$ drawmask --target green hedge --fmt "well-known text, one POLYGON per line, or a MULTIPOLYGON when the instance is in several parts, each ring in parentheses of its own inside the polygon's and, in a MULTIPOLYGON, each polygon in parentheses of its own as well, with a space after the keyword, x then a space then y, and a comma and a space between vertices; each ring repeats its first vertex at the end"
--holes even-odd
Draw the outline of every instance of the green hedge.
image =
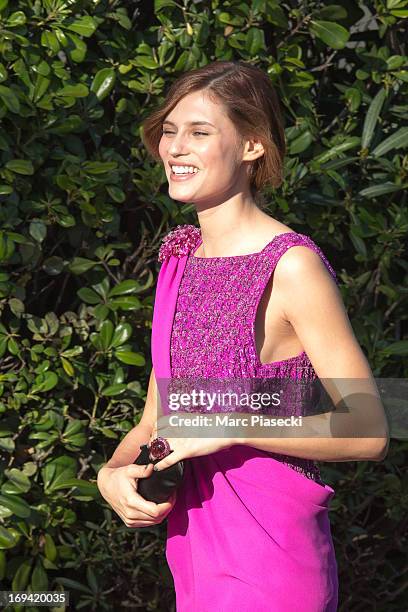
MULTIPOLYGON (((407 377, 407 257, 404 240, 408 229, 407 192, 408 155, 406 23, 408 0, 319 2, 161 0, 151 1, 0 1, 0 535, 0 574, 2 590, 68 590, 75 607, 109 611, 120 603, 122 609, 174 610, 172 579, 164 559, 165 523, 152 529, 129 530, 99 495, 95 476, 123 436, 140 420, 150 369, 150 334, 158 249, 162 236, 177 223, 197 223, 193 208, 170 200, 163 168, 149 158, 141 142, 140 122, 162 99, 169 84, 183 72, 217 59, 241 59, 258 65, 269 74, 282 100, 288 146, 284 184, 276 191, 265 192, 269 213, 296 230, 310 235, 322 247, 341 278, 341 291, 356 334, 376 377, 407 377)), ((323 476, 337 490, 330 514, 339 568, 341 611, 399 612, 406 607, 406 505, 408 500, 407 441, 394 439, 385 462, 322 463, 323 476)))

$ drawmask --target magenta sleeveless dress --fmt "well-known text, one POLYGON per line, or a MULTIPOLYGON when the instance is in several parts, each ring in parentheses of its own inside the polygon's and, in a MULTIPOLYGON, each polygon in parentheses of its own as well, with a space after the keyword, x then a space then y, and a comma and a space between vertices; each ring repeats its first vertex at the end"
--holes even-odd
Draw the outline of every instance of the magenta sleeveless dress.
MULTIPOLYGON (((167 518, 167 537, 166 556, 175 584, 177 612, 250 612, 293 612, 300 607, 303 612, 336 612, 338 600, 337 566, 328 515, 330 502, 335 493, 332 487, 322 482, 319 469, 314 461, 268 452, 237 443, 230 448, 209 455, 186 459, 184 477, 175 505, 167 518)), ((319 247, 306 235, 290 232, 276 236, 259 253, 228 257, 196 258, 194 254, 201 242, 200 230, 192 225, 179 226, 165 237, 158 258, 162 263, 157 284, 152 331, 152 359, 157 381, 168 378, 210 377, 317 379, 316 374, 305 352, 281 361, 262 365, 256 351, 254 328, 257 308, 268 281, 281 255, 291 246, 302 245, 318 252, 336 283, 335 273, 319 247)))

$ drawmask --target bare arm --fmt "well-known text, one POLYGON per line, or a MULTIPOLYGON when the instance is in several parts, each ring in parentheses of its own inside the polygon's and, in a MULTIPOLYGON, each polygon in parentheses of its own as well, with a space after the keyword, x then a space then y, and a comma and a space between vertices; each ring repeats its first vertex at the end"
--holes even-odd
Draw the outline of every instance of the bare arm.
POLYGON ((147 443, 150 439, 152 429, 157 417, 157 385, 153 368, 152 367, 144 410, 140 422, 130 431, 126 435, 120 443, 112 456, 109 460, 103 467, 120 467, 134 463, 140 451, 140 446, 147 443))
POLYGON ((105 499, 128 527, 133 528, 149 527, 161 523, 172 509, 176 499, 175 492, 168 501, 158 504, 146 500, 140 496, 137 490, 137 483, 140 478, 149 478, 153 471, 153 463, 146 466, 132 465, 140 452, 140 446, 149 441, 152 428, 152 423, 156 416, 156 383, 153 368, 149 380, 148 391, 143 414, 139 424, 132 429, 123 439, 108 462, 99 469, 97 479, 98 488, 105 499))
POLYGON ((275 270, 274 287, 286 318, 292 325, 325 389, 336 407, 342 403, 350 412, 330 412, 315 416, 303 417, 301 429, 285 427, 274 429, 274 437, 264 438, 245 438, 243 442, 236 438, 233 443, 242 443, 267 451, 324 461, 381 460, 387 455, 389 440, 388 425, 377 387, 367 360, 355 337, 339 291, 319 255, 305 246, 295 246, 288 250, 281 258, 275 270))

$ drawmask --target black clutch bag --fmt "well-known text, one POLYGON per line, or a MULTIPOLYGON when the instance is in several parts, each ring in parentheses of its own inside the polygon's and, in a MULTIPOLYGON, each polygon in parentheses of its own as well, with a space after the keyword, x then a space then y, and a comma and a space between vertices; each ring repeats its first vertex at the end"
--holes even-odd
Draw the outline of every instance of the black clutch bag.
MULTIPOLYGON (((184 472, 184 464, 182 460, 173 465, 157 472, 153 471, 151 476, 138 479, 137 486, 137 491, 145 500, 157 503, 162 503, 168 500, 174 491, 178 488, 182 481, 184 472)), ((160 459, 152 460, 150 458, 148 444, 140 446, 141 451, 134 463, 138 465, 146 465, 149 463, 157 464, 160 459)))

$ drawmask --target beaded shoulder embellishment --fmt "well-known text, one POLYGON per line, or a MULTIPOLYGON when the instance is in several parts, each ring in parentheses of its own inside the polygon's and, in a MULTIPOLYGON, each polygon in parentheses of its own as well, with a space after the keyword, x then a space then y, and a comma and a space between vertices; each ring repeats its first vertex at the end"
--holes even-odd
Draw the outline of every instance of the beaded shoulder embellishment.
POLYGON ((199 243, 201 239, 201 232, 199 228, 189 224, 182 225, 178 225, 163 238, 159 251, 158 257, 158 261, 162 262, 168 259, 173 255, 179 258, 190 253, 199 243))

